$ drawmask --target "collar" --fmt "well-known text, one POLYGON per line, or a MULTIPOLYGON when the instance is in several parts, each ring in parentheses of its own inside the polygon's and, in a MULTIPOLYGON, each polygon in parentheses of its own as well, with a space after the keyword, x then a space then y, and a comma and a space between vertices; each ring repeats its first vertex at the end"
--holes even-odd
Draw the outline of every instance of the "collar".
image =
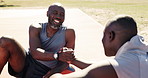
POLYGON ((137 35, 133 37, 132 37, 130 41, 127 42, 122 46, 121 47, 118 51, 115 57, 117 58, 122 54, 128 52, 134 52, 142 54, 147 54, 148 50, 148 45, 145 41, 144 43, 144 38, 141 36, 137 35))

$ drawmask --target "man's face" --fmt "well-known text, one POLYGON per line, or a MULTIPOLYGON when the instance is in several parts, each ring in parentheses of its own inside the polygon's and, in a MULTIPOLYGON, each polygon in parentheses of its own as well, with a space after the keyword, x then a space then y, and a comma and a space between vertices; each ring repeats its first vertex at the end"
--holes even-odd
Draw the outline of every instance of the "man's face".
POLYGON ((55 6, 52 6, 48 9, 47 14, 48 18, 48 22, 50 25, 51 26, 55 28, 56 29, 57 29, 61 26, 64 21, 65 17, 65 11, 63 7, 58 6, 54 5, 55 6))

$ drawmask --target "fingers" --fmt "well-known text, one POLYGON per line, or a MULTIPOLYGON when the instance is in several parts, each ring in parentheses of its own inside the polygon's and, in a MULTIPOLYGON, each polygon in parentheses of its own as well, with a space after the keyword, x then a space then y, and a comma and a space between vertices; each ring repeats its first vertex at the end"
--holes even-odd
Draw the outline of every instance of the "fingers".
POLYGON ((63 48, 60 48, 60 51, 57 53, 62 53, 63 52, 63 48))
POLYGON ((75 51, 71 48, 63 47, 61 51, 64 52, 72 52, 75 51))
POLYGON ((74 54, 66 52, 62 52, 64 53, 59 53, 59 57, 58 60, 65 62, 69 61, 73 61, 75 58, 74 54))
POLYGON ((58 60, 69 63, 71 63, 71 61, 75 60, 74 50, 71 48, 63 47, 63 49, 62 47, 58 53, 59 53, 59 56, 58 60))
POLYGON ((74 51, 72 48, 63 47, 62 49, 61 47, 58 53, 69 52, 67 53, 72 53, 73 55, 74 51))

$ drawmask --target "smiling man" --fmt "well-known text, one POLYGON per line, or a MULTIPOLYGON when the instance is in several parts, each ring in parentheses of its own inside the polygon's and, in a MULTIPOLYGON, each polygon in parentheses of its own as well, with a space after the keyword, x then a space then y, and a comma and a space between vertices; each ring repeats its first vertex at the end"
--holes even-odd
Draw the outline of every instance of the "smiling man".
MULTIPOLYGON (((67 47, 73 49, 74 49, 75 43, 75 33, 73 29, 67 29, 66 27, 62 26, 63 21, 64 23, 65 15, 65 9, 60 5, 54 4, 50 6, 49 7, 47 12, 48 22, 46 23, 42 23, 34 24, 29 27, 29 46, 30 44, 29 52, 25 52, 25 50, 13 39, 5 37, 0 38, 0 62, 0 73, 7 61, 9 64, 8 70, 10 75, 21 78, 47 78, 51 75, 58 72, 58 73, 62 72, 68 68, 69 67, 67 61, 71 61, 75 59, 73 53, 71 52, 66 52, 60 53, 58 52, 62 49, 60 48, 67 47)), ((70 72, 72 71, 67 71, 70 72)))
MULTIPOLYGON (((65 9, 60 5, 62 4, 57 3, 52 5, 48 8, 47 15, 48 19, 48 23, 39 23, 38 27, 34 25, 32 25, 30 26, 30 30, 29 34, 30 34, 29 38, 30 42, 30 52, 34 59, 40 63, 46 66, 51 69, 44 77, 48 77, 49 76, 53 73, 58 72, 60 72, 65 69, 68 65, 68 64, 59 61, 64 61, 66 62, 68 60, 63 60, 63 58, 59 58, 60 54, 58 54, 58 52, 60 49, 61 48, 66 47, 74 49, 75 41, 75 33, 73 29, 67 29, 66 27, 62 26, 63 21, 64 23, 65 15, 65 9), (45 53, 42 53, 38 52, 40 48, 45 50, 45 53)), ((75 58, 71 57, 70 60, 72 60, 75 58)))
POLYGON ((54 29, 59 29, 59 28, 62 24, 64 22, 65 16, 65 11, 63 7, 59 5, 51 5, 48 9, 47 13, 48 21, 48 26, 54 29))

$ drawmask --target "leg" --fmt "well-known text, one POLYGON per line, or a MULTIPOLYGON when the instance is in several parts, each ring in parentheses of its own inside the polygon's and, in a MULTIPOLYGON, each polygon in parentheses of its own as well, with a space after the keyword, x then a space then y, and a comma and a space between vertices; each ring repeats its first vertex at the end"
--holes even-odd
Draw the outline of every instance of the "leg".
POLYGON ((63 71, 68 67, 68 63, 63 62, 59 61, 58 62, 58 63, 56 67, 48 71, 43 77, 44 78, 48 78, 52 75, 56 73, 59 73, 63 71))
POLYGON ((4 37, 3 37, 1 38, 0 39, 0 61, 1 59, 0 64, 0 72, 1 72, 4 66, 7 62, 7 60, 15 72, 21 72, 25 64, 25 58, 26 54, 25 56, 25 50, 13 39, 8 38, 4 37))

